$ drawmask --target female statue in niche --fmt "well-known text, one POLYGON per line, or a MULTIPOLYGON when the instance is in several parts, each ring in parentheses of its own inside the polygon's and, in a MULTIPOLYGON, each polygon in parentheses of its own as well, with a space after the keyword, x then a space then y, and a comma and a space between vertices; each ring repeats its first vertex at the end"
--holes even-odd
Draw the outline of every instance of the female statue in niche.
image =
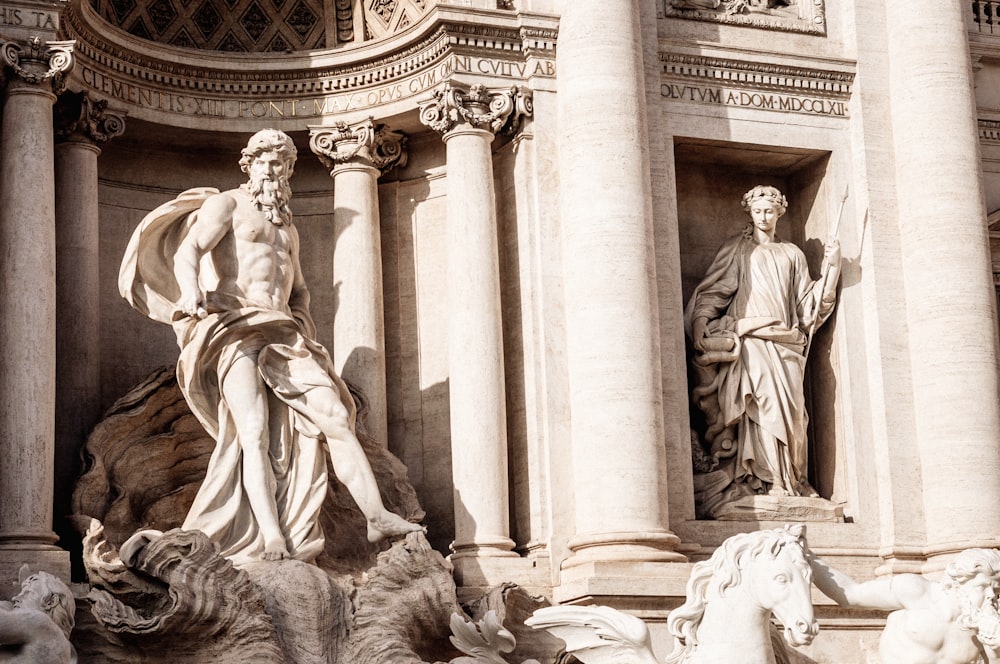
POLYGON ((740 494, 765 493, 776 496, 818 496, 808 482, 807 423, 803 389, 804 368, 813 333, 832 313, 840 271, 840 248, 836 238, 826 244, 821 277, 813 282, 802 249, 775 234, 777 223, 789 205, 776 187, 757 185, 743 196, 742 206, 752 220, 743 233, 725 242, 689 301, 685 313, 686 330, 694 345, 695 402, 706 416, 705 441, 715 459, 734 456, 733 480, 740 494))

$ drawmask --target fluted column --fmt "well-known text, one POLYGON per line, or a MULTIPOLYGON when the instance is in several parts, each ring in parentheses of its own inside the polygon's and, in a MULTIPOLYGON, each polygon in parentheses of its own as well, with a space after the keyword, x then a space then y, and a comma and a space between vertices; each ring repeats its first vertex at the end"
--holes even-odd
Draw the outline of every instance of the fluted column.
POLYGON ((66 92, 59 97, 55 109, 56 320, 56 346, 55 485, 63 490, 55 503, 56 531, 67 536, 73 531, 60 518, 69 513, 70 493, 80 449, 100 414, 100 320, 98 176, 98 159, 103 143, 124 133, 124 114, 107 110, 107 100, 94 100, 86 93, 66 92))
POLYGON ((574 553, 564 566, 604 560, 649 561, 685 560, 674 550, 679 541, 669 528, 659 339, 643 60, 637 0, 580 0, 563 3, 557 56, 561 225, 564 238, 565 296, 572 435, 576 534, 568 543, 574 553))
POLYGON ((981 181, 977 118, 966 24, 967 3, 943 3, 932 0, 888 0, 885 5, 888 37, 889 85, 899 219, 916 426, 929 552, 933 554, 968 546, 994 546, 1000 544, 1000 418, 996 309, 981 181))
POLYGON ((447 173, 447 219, 449 384, 452 458, 455 510, 455 556, 512 556, 513 541, 509 537, 506 416, 496 207, 491 147, 495 132, 508 125, 530 109, 530 99, 514 89, 494 93, 478 85, 467 90, 449 85, 437 92, 434 99, 421 105, 421 121, 442 134, 446 145, 447 173))
POLYGON ((333 271, 337 302, 334 326, 333 358, 336 369, 346 380, 359 387, 368 400, 367 431, 384 446, 388 444, 387 424, 385 343, 379 210, 377 180, 382 171, 405 163, 404 138, 369 119, 352 125, 341 123, 333 127, 311 127, 310 147, 331 171, 334 182, 334 224, 335 242, 333 271))
MULTIPOLYGON (((31 562, 34 568, 45 565, 46 552, 60 552, 53 545, 57 538, 52 529, 56 346, 55 211, 52 108, 62 75, 72 64, 72 42, 34 42, 24 48, 13 41, 3 44, 2 53, 9 77, 4 97, 0 162, 0 282, 0 345, 4 349, 0 359, 0 474, 0 574, 22 562, 31 562)), ((68 568, 57 571, 68 576, 68 568)))

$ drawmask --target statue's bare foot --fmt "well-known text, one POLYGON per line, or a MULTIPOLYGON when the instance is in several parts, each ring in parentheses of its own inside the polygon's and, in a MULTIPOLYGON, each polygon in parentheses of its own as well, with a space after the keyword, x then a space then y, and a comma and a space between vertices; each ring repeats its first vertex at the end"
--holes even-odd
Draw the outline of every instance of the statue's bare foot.
POLYGON ((373 543, 389 538, 405 535, 411 532, 426 532, 426 528, 420 524, 409 522, 398 515, 385 509, 381 514, 374 518, 368 520, 367 527, 367 539, 373 543))
POLYGON ((798 495, 806 497, 814 498, 819 497, 818 493, 808 482, 804 481, 797 486, 798 495))
POLYGON ((260 560, 267 561, 276 561, 290 558, 290 555, 287 549, 283 543, 274 543, 272 544, 265 544, 265 550, 260 555, 260 560))
POLYGON ((778 486, 774 486, 768 491, 768 495, 781 497, 786 496, 790 496, 791 492, 783 487, 778 486))

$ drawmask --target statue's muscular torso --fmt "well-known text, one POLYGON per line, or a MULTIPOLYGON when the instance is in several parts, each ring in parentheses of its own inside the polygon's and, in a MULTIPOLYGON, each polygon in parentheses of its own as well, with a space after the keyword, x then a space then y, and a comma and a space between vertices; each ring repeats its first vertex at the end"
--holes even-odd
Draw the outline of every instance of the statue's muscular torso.
POLYGON ((250 195, 241 189, 235 189, 210 197, 202 206, 197 220, 175 258, 175 272, 183 294, 189 296, 201 290, 197 280, 200 256, 207 252, 211 255, 219 281, 216 291, 264 308, 287 312, 292 299, 305 291, 298 260, 299 241, 296 229, 289 224, 276 224, 268 220, 264 212, 258 209, 250 195))
POLYGON ((239 296, 256 304, 277 310, 286 310, 296 281, 298 239, 296 230, 288 224, 277 225, 268 220, 263 212, 257 209, 250 197, 240 189, 219 195, 231 197, 235 202, 231 222, 231 232, 225 234, 211 252, 220 280, 218 288, 220 292, 239 296))

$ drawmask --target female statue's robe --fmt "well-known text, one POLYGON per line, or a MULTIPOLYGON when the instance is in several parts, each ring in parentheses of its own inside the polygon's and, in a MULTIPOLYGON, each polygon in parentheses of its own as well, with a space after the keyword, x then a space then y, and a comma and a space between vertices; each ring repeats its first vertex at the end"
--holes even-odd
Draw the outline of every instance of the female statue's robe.
POLYGON ((270 459, 275 478, 279 524, 291 558, 312 562, 323 550, 324 539, 318 516, 328 492, 325 441, 304 411, 303 393, 316 386, 335 388, 347 408, 352 428, 355 420, 355 404, 344 383, 336 375, 328 352, 314 339, 315 329, 308 311, 294 308, 278 311, 214 290, 214 271, 209 254, 202 260, 199 275, 209 314, 203 319, 183 315, 176 306, 181 294, 173 273, 173 258, 203 202, 218 190, 204 188, 189 190, 150 213, 137 228, 126 251, 119 277, 119 292, 135 308, 152 319, 172 325, 181 350, 177 366, 177 380, 189 407, 216 442, 205 479, 183 524, 185 530, 201 530, 220 546, 221 554, 237 563, 259 560, 265 544, 247 497, 247 490, 268 490, 264 487, 245 487, 242 476, 242 456, 233 420, 220 388, 220 380, 240 352, 258 353, 258 370, 269 389, 270 459))
POLYGON ((731 352, 732 361, 712 364, 700 373, 709 375, 698 388, 714 392, 720 428, 737 426, 735 480, 749 482, 752 488, 762 490, 761 482, 774 484, 777 479, 794 494, 807 487, 807 414, 805 409, 803 387, 807 334, 827 319, 835 304, 835 292, 824 301, 821 282, 811 281, 804 253, 795 245, 776 238, 768 244, 758 244, 750 231, 726 241, 689 301, 684 317, 689 334, 696 318, 708 318, 710 336, 718 336, 725 331, 736 335, 737 347, 731 352))

